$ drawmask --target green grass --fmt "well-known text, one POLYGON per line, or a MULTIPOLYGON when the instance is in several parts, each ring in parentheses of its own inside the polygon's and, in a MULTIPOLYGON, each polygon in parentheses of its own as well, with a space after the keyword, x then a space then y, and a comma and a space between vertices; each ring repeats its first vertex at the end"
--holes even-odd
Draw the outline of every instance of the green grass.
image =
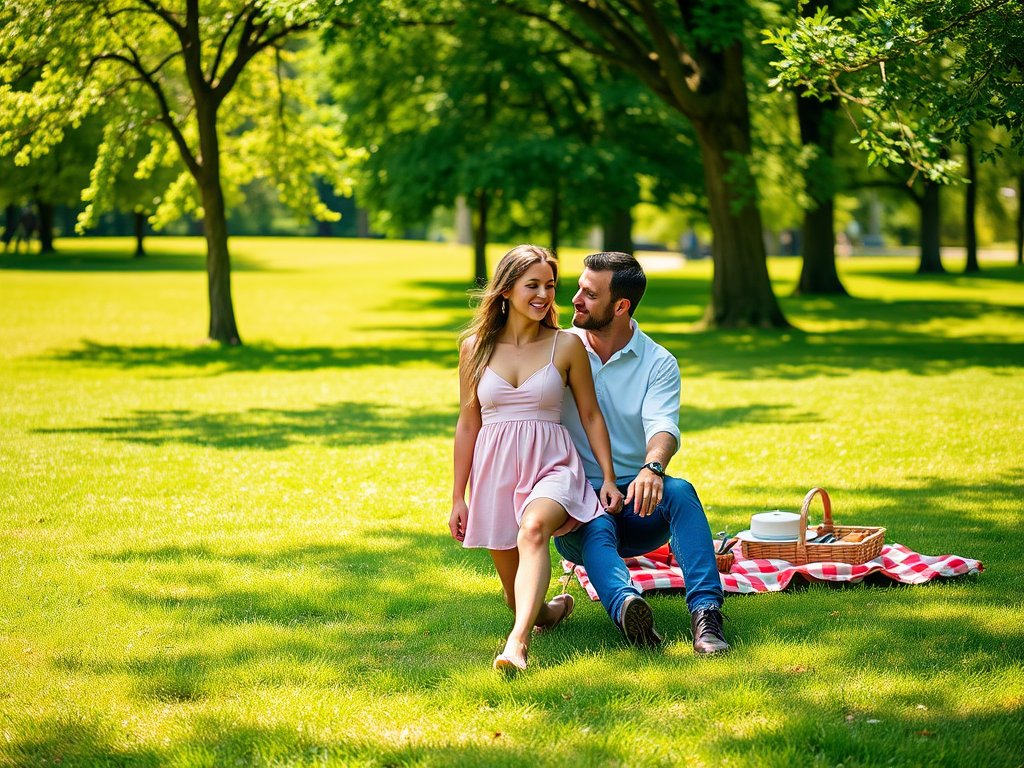
MULTIPOLYGON (((730 596, 725 605, 733 651, 727 658, 699 659, 689 649, 688 617, 681 596, 654 597, 656 620, 670 642, 656 653, 625 646, 597 603, 581 602, 565 628, 535 641, 528 673, 508 683, 489 669, 510 624, 487 553, 458 548, 446 533, 457 390, 455 336, 467 319, 467 249, 444 245, 349 241, 236 239, 233 288, 244 348, 205 347, 205 276, 198 240, 152 239, 150 258, 132 262, 128 241, 59 241, 60 255, 0 257, 0 765, 288 766, 607 765, 1021 765, 1024 752, 1024 270, 989 263, 980 277, 917 278, 907 259, 853 259, 839 264, 854 299, 782 299, 798 331, 691 334, 708 295, 708 263, 656 275, 637 317, 645 329, 677 354, 683 374, 682 447, 671 468, 697 485, 714 529, 739 530, 756 510, 795 507, 811 485, 830 489, 838 522, 886 525, 889 539, 925 553, 976 556, 987 568, 978 578, 918 587, 811 587, 783 594, 730 596)), ((779 296, 789 294, 800 264, 778 259, 770 265, 779 296)), ((560 295, 566 306, 582 254, 569 251, 560 295)))

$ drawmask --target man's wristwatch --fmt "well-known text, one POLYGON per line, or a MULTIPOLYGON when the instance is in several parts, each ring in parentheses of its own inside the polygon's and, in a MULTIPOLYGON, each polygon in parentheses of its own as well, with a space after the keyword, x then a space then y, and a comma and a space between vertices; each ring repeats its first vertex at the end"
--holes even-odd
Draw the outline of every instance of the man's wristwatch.
POLYGON ((662 465, 658 462, 649 462, 642 467, 648 469, 660 477, 664 478, 666 473, 662 465))

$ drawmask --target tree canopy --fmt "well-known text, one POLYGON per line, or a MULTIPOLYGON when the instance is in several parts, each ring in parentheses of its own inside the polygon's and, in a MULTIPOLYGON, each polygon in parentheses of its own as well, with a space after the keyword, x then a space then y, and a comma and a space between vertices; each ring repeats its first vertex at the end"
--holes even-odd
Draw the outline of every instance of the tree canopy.
POLYGON ((868 164, 905 165, 935 181, 946 182, 954 178, 958 163, 948 155, 949 140, 968 141, 973 127, 982 122, 1006 128, 1012 148, 1024 152, 1024 5, 1014 0, 876 0, 861 5, 857 12, 842 18, 832 15, 827 7, 766 34, 766 41, 778 50, 776 85, 802 88, 810 97, 839 99, 857 129, 856 144, 866 151, 868 164))
POLYGON ((283 0, 83 0, 53 3, 48 0, 9 0, 0 12, 0 154, 13 154, 20 165, 39 159, 62 141, 66 131, 111 103, 118 108, 101 110, 105 121, 83 223, 116 204, 111 191, 123 165, 144 145, 149 148, 136 170, 144 178, 158 168, 180 162, 183 167, 161 196, 153 221, 158 224, 190 212, 202 217, 207 241, 210 306, 209 338, 217 341, 239 343, 230 290, 230 268, 225 207, 240 185, 257 176, 273 177, 284 202, 323 219, 334 216, 317 197, 314 175, 343 184, 343 160, 332 115, 311 100, 300 80, 287 76, 291 52, 286 43, 320 23, 312 3, 283 0), (35 78, 30 88, 20 90, 13 85, 31 74, 35 78))
MULTIPOLYGON (((498 223, 501 233, 544 238, 555 248, 563 235, 578 234, 596 224, 608 224, 618 211, 627 211, 640 200, 640 176, 647 196, 660 200, 699 184, 701 173, 695 141, 685 121, 662 104, 631 76, 569 46, 548 27, 502 9, 450 8, 449 25, 400 25, 384 39, 357 36, 335 50, 337 94, 345 113, 345 134, 350 144, 366 147, 357 189, 360 199, 382 214, 377 226, 396 231, 429 218, 434 206, 450 206, 462 195, 477 208, 477 229, 498 223)), ((477 278, 485 278, 481 241, 476 266, 477 278)))

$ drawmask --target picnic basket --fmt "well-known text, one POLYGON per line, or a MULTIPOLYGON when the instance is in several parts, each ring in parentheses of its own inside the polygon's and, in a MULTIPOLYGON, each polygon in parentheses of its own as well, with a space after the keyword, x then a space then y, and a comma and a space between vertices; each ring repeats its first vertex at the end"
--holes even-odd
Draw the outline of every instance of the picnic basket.
POLYGON ((858 565, 878 557, 881 553, 886 529, 882 527, 854 526, 838 526, 833 524, 831 502, 828 492, 821 488, 812 488, 805 497, 800 512, 801 517, 797 541, 783 542, 741 541, 744 559, 779 559, 798 565, 817 562, 835 562, 858 565), (824 510, 824 523, 817 528, 818 535, 831 532, 838 539, 849 534, 862 532, 867 535, 859 542, 807 543, 806 536, 809 508, 816 495, 820 496, 824 510))
POLYGON ((729 574, 734 562, 734 555, 732 551, 724 553, 715 552, 717 570, 721 573, 729 574))

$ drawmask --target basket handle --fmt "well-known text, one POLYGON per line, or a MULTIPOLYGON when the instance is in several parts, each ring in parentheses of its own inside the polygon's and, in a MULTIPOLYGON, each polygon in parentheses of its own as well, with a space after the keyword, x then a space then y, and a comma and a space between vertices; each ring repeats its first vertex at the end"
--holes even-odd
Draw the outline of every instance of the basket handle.
POLYGON ((806 531, 808 523, 808 514, 809 508, 815 496, 820 495, 824 511, 823 525, 818 530, 819 536, 822 532, 828 533, 833 531, 833 525, 830 496, 823 488, 815 487, 810 490, 805 497, 800 512, 801 517, 797 543, 798 554, 802 559, 806 559, 806 531))

